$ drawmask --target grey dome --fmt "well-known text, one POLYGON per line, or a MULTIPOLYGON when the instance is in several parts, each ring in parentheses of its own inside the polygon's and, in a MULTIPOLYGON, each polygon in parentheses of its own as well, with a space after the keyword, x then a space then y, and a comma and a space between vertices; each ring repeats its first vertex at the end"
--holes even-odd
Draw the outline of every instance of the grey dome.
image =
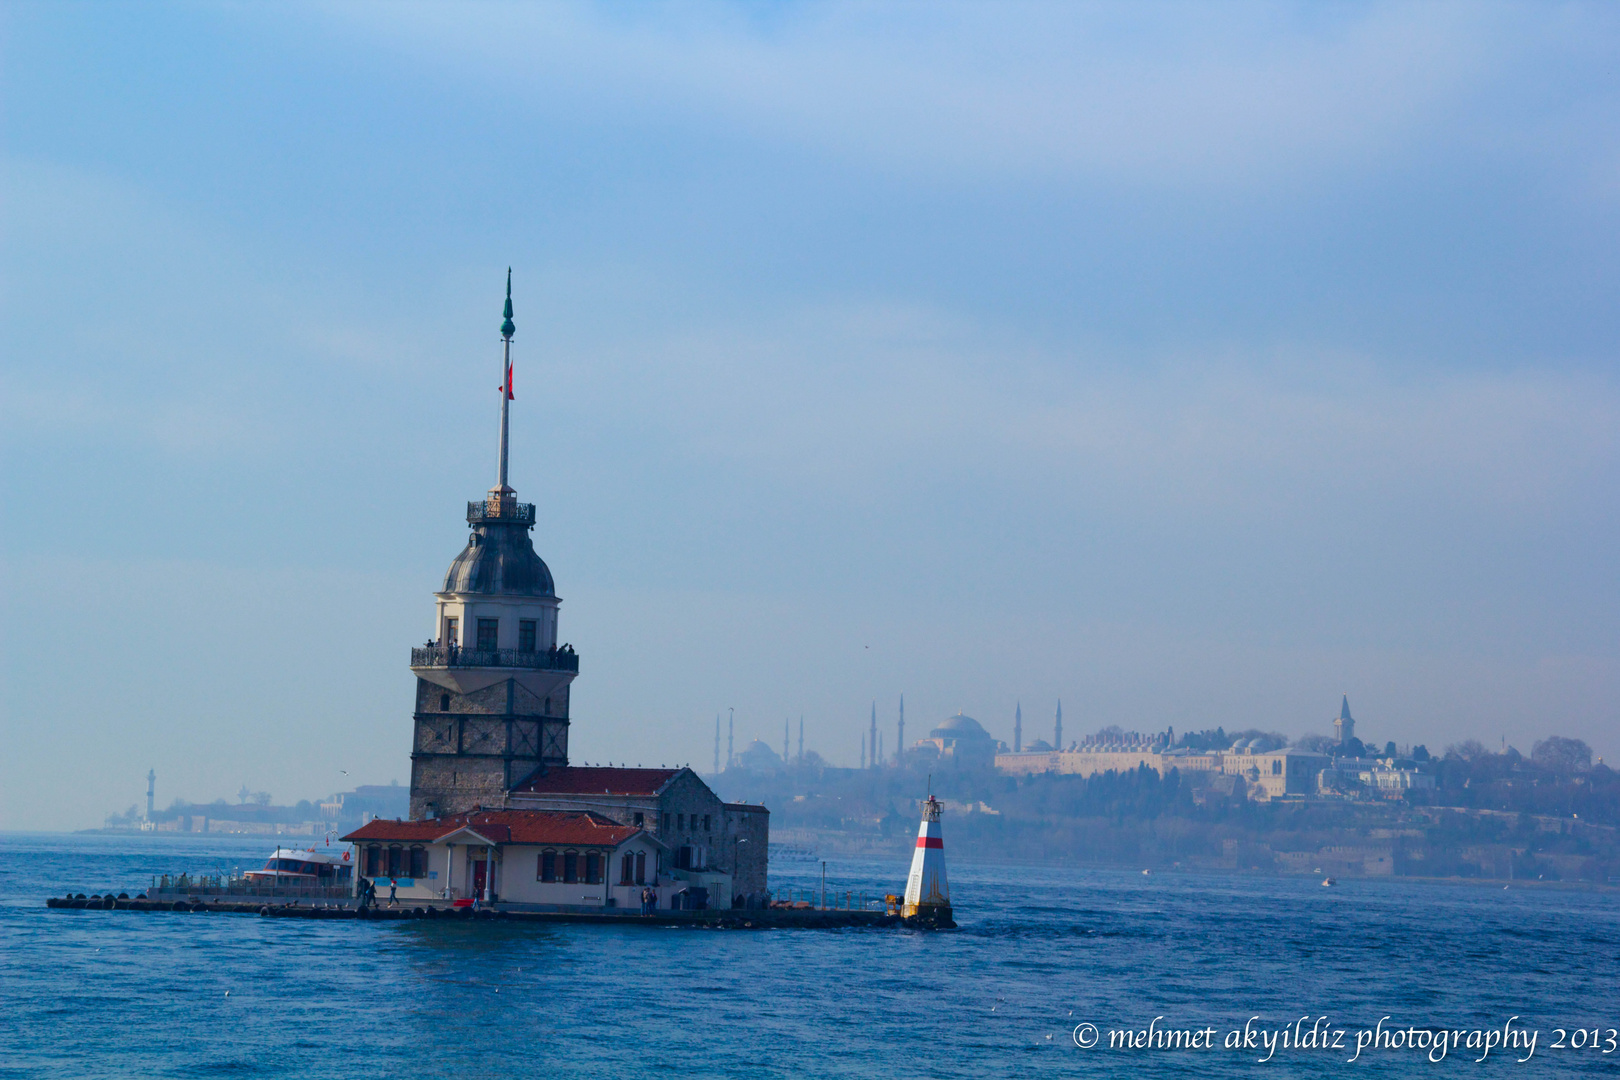
POLYGON ((554 582, 550 570, 534 550, 527 523, 489 521, 475 524, 467 545, 452 563, 446 575, 442 592, 547 597, 555 597, 554 582))
POLYGON ((945 737, 963 739, 991 738, 976 720, 960 713, 947 719, 930 732, 930 737, 945 737))

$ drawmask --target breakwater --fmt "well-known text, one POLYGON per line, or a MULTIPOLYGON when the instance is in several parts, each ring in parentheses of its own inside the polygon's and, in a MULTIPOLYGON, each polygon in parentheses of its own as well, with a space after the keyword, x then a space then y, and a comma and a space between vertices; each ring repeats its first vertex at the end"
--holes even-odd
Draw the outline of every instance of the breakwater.
POLYGON ((273 918, 392 921, 418 919, 666 926, 735 929, 834 929, 858 927, 897 927, 903 925, 900 916, 878 911, 803 908, 658 911, 652 914, 518 910, 500 907, 463 907, 407 905, 360 908, 351 904, 308 904, 261 902, 228 902, 184 899, 172 900, 99 896, 49 897, 46 908, 64 911, 247 915, 273 918))

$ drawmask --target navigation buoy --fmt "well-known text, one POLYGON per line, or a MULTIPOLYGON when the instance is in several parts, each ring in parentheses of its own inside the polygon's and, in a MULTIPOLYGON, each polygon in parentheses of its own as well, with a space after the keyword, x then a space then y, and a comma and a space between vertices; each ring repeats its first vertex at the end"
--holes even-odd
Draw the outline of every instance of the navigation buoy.
POLYGON ((940 822, 942 806, 930 793, 925 804, 901 912, 903 918, 908 925, 931 929, 951 929, 956 927, 952 917, 940 822))

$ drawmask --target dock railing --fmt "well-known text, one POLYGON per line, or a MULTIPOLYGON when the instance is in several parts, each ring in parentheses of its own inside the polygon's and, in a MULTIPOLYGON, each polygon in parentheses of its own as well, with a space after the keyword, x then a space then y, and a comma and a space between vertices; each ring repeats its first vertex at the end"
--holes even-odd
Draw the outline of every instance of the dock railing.
POLYGON ((153 876, 148 895, 156 894, 194 897, 245 898, 328 900, 353 899, 353 885, 298 886, 256 883, 244 878, 228 878, 223 875, 164 874, 153 876))

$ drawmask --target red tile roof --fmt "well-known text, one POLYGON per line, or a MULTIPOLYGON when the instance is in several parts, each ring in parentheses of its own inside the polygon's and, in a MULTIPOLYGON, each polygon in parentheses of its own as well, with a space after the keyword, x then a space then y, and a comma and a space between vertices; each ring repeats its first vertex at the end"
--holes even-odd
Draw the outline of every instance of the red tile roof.
POLYGON ((561 812, 518 810, 477 810, 470 812, 432 820, 416 821, 374 820, 341 839, 351 842, 374 841, 432 843, 463 829, 468 829, 493 842, 519 844, 556 844, 586 846, 615 846, 643 831, 638 827, 622 825, 598 814, 586 812, 561 812))
POLYGON ((579 795, 602 794, 650 796, 659 793, 681 769, 657 768, 637 768, 550 766, 536 771, 511 789, 512 794, 562 794, 579 795))

